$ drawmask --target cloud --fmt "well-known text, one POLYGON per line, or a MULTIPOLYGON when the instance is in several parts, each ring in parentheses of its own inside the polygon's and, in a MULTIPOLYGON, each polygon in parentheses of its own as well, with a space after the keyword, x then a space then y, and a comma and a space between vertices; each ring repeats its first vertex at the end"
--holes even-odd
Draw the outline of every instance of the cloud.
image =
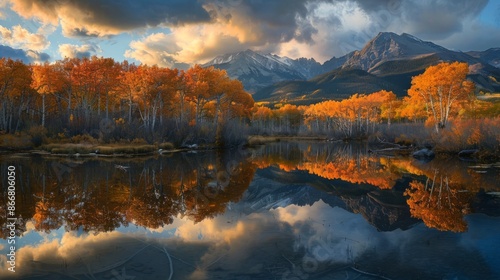
POLYGON ((158 33, 147 36, 143 41, 132 41, 130 44, 131 49, 126 51, 125 56, 126 57, 134 59, 144 64, 153 65, 158 65, 163 67, 167 67, 185 69, 189 67, 187 64, 178 62, 176 58, 178 52, 182 50, 177 44, 175 38, 172 34, 158 33))
POLYGON ((212 17, 212 21, 203 24, 176 26, 170 28, 171 34, 153 34, 139 41, 135 41, 130 44, 131 50, 126 51, 126 56, 147 63, 158 62, 170 65, 180 62, 191 64, 196 63, 202 63, 218 55, 225 53, 237 52, 247 48, 267 52, 274 52, 279 51, 279 44, 293 40, 307 44, 313 43, 312 37, 317 31, 313 25, 307 20, 307 1, 296 1, 206 1, 204 7, 212 17), (166 46, 175 46, 175 49, 164 47, 166 46))
MULTIPOLYGON (((380 31, 388 31, 413 34, 425 40, 436 40, 446 38, 456 38, 464 33, 471 34, 468 27, 486 5, 487 0, 462 0, 453 2, 434 0, 417 1, 385 0, 370 1, 350 0, 338 1, 334 0, 326 1, 315 0, 235 1, 214 0, 205 2, 204 7, 213 20, 196 25, 172 26, 165 42, 176 46, 175 51, 156 45, 152 47, 152 37, 147 37, 140 41, 134 41, 127 55, 141 61, 159 61, 168 60, 170 65, 174 62, 195 63, 202 63, 220 54, 238 52, 248 48, 259 51, 276 53, 294 58, 303 57, 313 57, 320 61, 324 61, 334 56, 340 56, 361 48, 380 31)), ((460 45, 473 45, 462 37, 460 45)), ((482 40, 474 44, 486 46, 487 41, 482 40)))
POLYGON ((63 44, 59 46, 59 52, 64 59, 65 57, 72 58, 82 58, 89 57, 94 54, 100 51, 100 50, 97 46, 88 44, 81 45, 81 46, 69 44, 63 44))
POLYGON ((5 19, 6 17, 5 13, 4 15, 4 10, 7 6, 8 2, 8 0, 0 0, 0 19, 5 19))
POLYGON ((463 31, 464 26, 478 15, 484 8, 489 0, 484 0, 472 1, 468 0, 450 1, 428 1, 410 1, 402 3, 402 18, 406 21, 405 31, 412 34, 423 37, 430 40, 438 39, 442 39, 463 31))
POLYGON ((211 20, 209 13, 202 6, 199 0, 170 1, 156 0, 132 1, 110 0, 90 0, 86 1, 72 0, 47 0, 42 2, 34 0, 10 0, 12 10, 25 18, 36 18, 44 23, 55 25, 61 24, 64 35, 72 37, 106 37, 137 29, 158 26, 164 24, 171 26, 176 26, 193 23, 207 22, 211 20))
POLYGON ((50 56, 46 53, 29 50, 27 51, 20 49, 15 49, 8 46, 0 45, 0 57, 10 58, 14 60, 20 60, 24 62, 25 63, 37 63, 44 62, 50 60, 50 56))
POLYGON ((0 42, 8 45, 12 47, 32 50, 35 51, 40 51, 45 49, 49 47, 50 43, 44 35, 31 33, 26 29, 18 25, 14 26, 10 29, 0 25, 0 42))
MULTIPOLYGON (((432 40, 452 49, 456 43, 462 50, 490 48, 491 41, 488 36, 477 36, 476 32, 485 26, 477 20, 489 0, 459 0, 455 1, 433 0, 371 0, 278 0, 274 1, 256 0, 198 0, 174 1, 152 0, 141 1, 95 0, 84 1, 72 0, 46 0, 42 2, 33 0, 9 0, 13 11, 25 18, 34 18, 46 25, 60 25, 65 36, 84 38, 106 38, 125 32, 142 32, 151 27, 169 28, 165 33, 155 33, 130 43, 130 48, 125 55, 144 63, 173 67, 205 62, 220 54, 238 52, 249 48, 257 51, 270 52, 295 58, 302 57, 312 57, 322 62, 334 56, 344 55, 351 51, 360 49, 380 31, 412 34, 424 40, 432 40), (474 42, 471 37, 478 38, 474 42)), ((495 33, 500 32, 500 27, 496 25, 487 29, 495 33)))

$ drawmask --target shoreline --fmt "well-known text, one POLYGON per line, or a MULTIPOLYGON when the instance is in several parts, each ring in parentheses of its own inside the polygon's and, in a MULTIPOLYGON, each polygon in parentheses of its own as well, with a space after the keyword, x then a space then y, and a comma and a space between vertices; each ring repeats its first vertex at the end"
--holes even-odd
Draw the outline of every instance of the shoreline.
MULTIPOLYGON (((220 149, 229 150, 236 147, 225 147, 221 148, 214 145, 205 145, 201 146, 193 145, 185 147, 175 147, 163 149, 159 148, 161 144, 151 145, 115 144, 105 145, 95 144, 55 143, 50 143, 41 148, 35 149, 31 148, 27 149, 4 148, 0 149, 0 155, 10 155, 27 156, 32 155, 46 157, 69 158, 83 158, 87 159, 92 158, 138 158, 176 154, 174 153, 212 151, 220 149), (148 151, 138 153, 133 151, 142 148, 148 149, 148 151), (62 149, 70 150, 73 152, 65 153, 60 153, 62 149), (103 153, 97 152, 87 152, 90 150, 96 151, 103 150, 107 150, 103 153), (50 144, 52 148, 47 148, 50 144)), ((393 156, 412 156, 413 153, 425 148, 408 145, 400 145, 396 143, 372 143, 365 139, 329 139, 328 137, 314 136, 269 136, 251 135, 243 146, 246 148, 254 148, 271 143, 286 142, 327 142, 332 144, 341 143, 357 143, 361 142, 371 147, 368 152, 382 157, 393 156)), ((432 149, 436 158, 458 157, 460 160, 484 163, 494 163, 500 161, 500 156, 493 151, 484 149, 479 149, 471 155, 466 157, 460 157, 461 151, 442 151, 432 149)))

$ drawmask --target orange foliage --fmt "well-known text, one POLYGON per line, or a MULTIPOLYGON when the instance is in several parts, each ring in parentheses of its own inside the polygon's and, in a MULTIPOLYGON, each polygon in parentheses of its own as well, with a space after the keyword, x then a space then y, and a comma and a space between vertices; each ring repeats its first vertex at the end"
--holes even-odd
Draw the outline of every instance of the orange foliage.
POLYGON ((414 181, 410 183, 410 188, 404 193, 409 197, 407 202, 410 207, 410 212, 412 216, 421 219, 429 227, 444 231, 463 232, 467 231, 467 225, 463 216, 469 212, 469 202, 470 194, 460 193, 450 187, 447 177, 439 176, 437 181, 427 181, 426 185, 420 182, 414 181))
POLYGON ((437 131, 442 128, 446 127, 449 119, 456 116, 465 102, 473 92, 474 88, 474 84, 466 79, 469 69, 467 64, 458 62, 448 63, 443 62, 437 65, 428 67, 423 74, 413 77, 412 82, 412 86, 408 91, 409 98, 408 105, 413 107, 416 105, 425 104, 425 108, 419 107, 420 110, 425 109, 429 122, 435 126, 437 131))

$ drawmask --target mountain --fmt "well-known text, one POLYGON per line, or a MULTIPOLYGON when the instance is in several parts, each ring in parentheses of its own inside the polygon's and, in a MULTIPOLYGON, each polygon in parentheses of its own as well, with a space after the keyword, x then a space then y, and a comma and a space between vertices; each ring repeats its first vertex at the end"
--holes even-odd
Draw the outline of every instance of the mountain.
POLYGON ((446 52, 448 50, 431 42, 425 42, 411 35, 404 33, 401 35, 389 32, 382 32, 367 43, 361 51, 355 51, 351 58, 341 67, 348 68, 361 69, 369 72, 374 67, 384 62, 394 60, 419 58, 421 56, 436 53, 446 52))
POLYGON ((480 52, 482 51, 472 51, 466 53, 471 56, 481 60, 497 68, 500 68, 500 48, 490 48, 490 49, 480 52))
POLYGON ((354 52, 344 57, 346 61, 337 69, 305 81, 296 81, 280 82, 257 91, 254 95, 254 99, 260 101, 280 102, 285 100, 297 104, 306 104, 326 99, 339 99, 357 93, 370 93, 382 89, 391 90, 399 96, 403 96, 410 87, 412 77, 423 73, 427 67, 446 61, 455 61, 468 62, 471 74, 467 77, 476 83, 478 89, 493 92, 500 91, 500 69, 493 66, 498 65, 499 49, 491 49, 484 52, 473 52, 467 53, 452 51, 431 42, 423 41, 411 35, 404 33, 400 35, 388 32, 381 32, 367 43, 362 50, 354 52))
POLYGON ((206 67, 213 66, 217 68, 226 70, 228 74, 231 78, 239 79, 243 84, 246 90, 252 92, 270 84, 285 80, 302 80, 307 78, 292 67, 289 59, 271 55, 263 55, 249 50, 241 52, 219 56, 212 60, 201 66, 206 67))
POLYGON ((339 58, 335 57, 322 64, 312 59, 303 58, 293 59, 272 54, 263 54, 255 52, 251 50, 218 56, 212 60, 202 65, 204 67, 213 67, 226 70, 228 74, 231 78, 238 79, 242 82, 246 90, 250 92, 254 92, 265 87, 281 81, 292 81, 305 80, 332 70, 338 68, 346 62, 350 54, 339 58))
POLYGON ((297 104, 309 104, 332 99, 340 99, 347 98, 355 93, 370 93, 385 89, 392 90, 400 95, 404 94, 405 90, 404 88, 386 79, 378 77, 363 70, 359 69, 337 69, 326 73, 306 81, 284 81, 264 88, 255 93, 253 97, 256 100, 263 100, 271 102, 285 102, 297 104))

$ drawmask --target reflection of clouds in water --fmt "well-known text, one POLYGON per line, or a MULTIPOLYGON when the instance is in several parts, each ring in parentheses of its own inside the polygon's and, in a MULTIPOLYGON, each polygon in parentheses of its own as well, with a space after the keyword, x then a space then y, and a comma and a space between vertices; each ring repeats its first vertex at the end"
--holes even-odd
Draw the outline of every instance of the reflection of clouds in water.
POLYGON ((295 238, 295 247, 297 250, 303 248, 306 252, 306 258, 312 258, 320 262, 343 263, 351 262, 362 254, 366 249, 374 246, 375 239, 369 238, 378 232, 363 220, 361 216, 350 213, 340 208, 332 208, 321 201, 311 206, 300 207, 293 205, 283 208, 279 208, 275 210, 278 214, 280 221, 291 225, 295 238))
POLYGON ((227 214, 212 219, 208 219, 195 224, 188 221, 177 228, 176 235, 185 242, 199 242, 198 237, 200 233, 203 237, 202 241, 207 242, 211 244, 207 251, 200 257, 199 269, 192 274, 191 278, 195 279, 204 278, 201 276, 206 275, 206 269, 218 269, 229 273, 244 272, 248 274, 262 273, 266 260, 270 261, 283 244, 290 244, 291 231, 278 223, 273 216, 268 213, 251 214, 247 216, 241 217, 236 221, 231 221, 231 214, 227 214))
MULTIPOLYGON (((107 264, 112 263, 125 255, 116 255, 108 254, 112 248, 121 248, 126 256, 126 251, 133 251, 140 246, 131 246, 130 242, 123 242, 123 234, 118 232, 102 233, 97 235, 89 234, 78 236, 73 232, 64 232, 60 238, 55 238, 49 237, 45 234, 41 234, 47 236, 41 243, 37 244, 26 245, 22 247, 17 246, 16 259, 16 276, 20 276, 26 273, 45 273, 50 270, 63 272, 64 269, 69 269, 72 274, 79 274, 86 273, 84 264, 91 266, 99 261, 101 267, 107 264)), ((1 269, 0 276, 13 276, 5 269, 1 269)), ((97 272, 99 267, 94 266, 97 272)), ((5 255, 0 256, 5 260, 5 255)), ((22 243, 17 241, 15 243, 22 243)), ((140 245, 145 246, 142 244, 135 244, 140 245)))
POLYGON ((500 275, 500 256, 498 252, 500 241, 498 234, 500 230, 500 220, 490 227, 492 217, 483 216, 484 221, 478 222, 477 217, 469 216, 469 221, 477 220, 469 224, 471 229, 468 233, 457 234, 429 229, 420 224, 406 231, 398 230, 390 232, 379 232, 365 221, 361 215, 354 214, 337 207, 333 208, 321 201, 311 206, 300 207, 292 205, 274 210, 281 222, 290 224, 294 237, 294 244, 297 251, 301 249, 305 252, 302 261, 303 270, 308 273, 315 273, 319 264, 336 265, 356 263, 366 267, 370 271, 382 271, 393 274, 397 277, 408 277, 408 273, 418 273, 435 277, 463 275, 469 277, 478 269, 487 278, 493 275, 500 275), (428 266, 429 262, 433 263, 432 267, 428 266), (483 261, 487 259, 488 265, 483 261))
MULTIPOLYGON (((499 219, 480 215, 472 215, 467 218, 470 225, 470 231, 462 234, 448 233, 426 228, 422 223, 406 231, 379 232, 360 216, 320 201, 310 206, 291 205, 264 212, 242 215, 236 211, 229 211, 222 215, 196 223, 186 218, 176 218, 172 224, 156 230, 128 228, 122 232, 101 233, 96 235, 67 232, 62 233, 59 238, 47 237, 39 245, 30 245, 19 248, 17 263, 20 273, 51 269, 61 272, 64 262, 72 269, 72 273, 85 273, 85 262, 94 272, 134 255, 147 245, 157 243, 168 249, 171 254, 192 264, 191 271, 178 271, 188 267, 178 262, 174 263, 175 272, 185 278, 188 274, 193 279, 211 279, 214 273, 226 278, 236 278, 242 275, 264 275, 273 266, 279 265, 293 272, 289 276, 297 275, 291 266, 302 269, 301 273, 312 275, 325 267, 320 264, 329 265, 358 263, 368 271, 384 271, 389 276, 400 278, 408 275, 398 271, 419 272, 432 261, 437 270, 430 275, 443 277, 442 270, 459 275, 461 270, 466 275, 473 265, 486 271, 492 269, 499 275, 500 262, 498 252, 500 225, 499 219), (149 243, 149 237, 156 242, 149 243), (463 264, 470 261, 469 267, 463 264), (311 266, 311 261, 317 262, 311 266)), ((152 267, 159 261, 166 262, 166 260, 151 260, 152 267)), ((0 277, 4 276, 6 270, 2 269, 0 277)), ((155 250, 153 246, 145 250, 155 250)))

